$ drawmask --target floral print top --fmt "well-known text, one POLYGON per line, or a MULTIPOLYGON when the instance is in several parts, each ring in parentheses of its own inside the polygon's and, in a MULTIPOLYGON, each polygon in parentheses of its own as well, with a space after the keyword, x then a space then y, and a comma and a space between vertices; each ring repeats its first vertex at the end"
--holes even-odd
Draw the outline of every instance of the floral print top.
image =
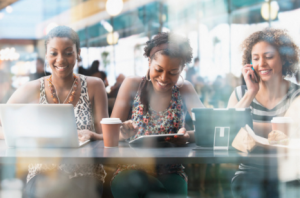
MULTIPOLYGON (((167 109, 163 111, 157 112, 150 107, 148 112, 143 116, 143 105, 140 100, 139 91, 137 93, 134 99, 132 109, 132 114, 131 118, 138 127, 138 131, 137 134, 131 137, 130 140, 136 139, 140 136, 145 135, 168 134, 173 133, 177 133, 179 129, 183 127, 185 115, 184 105, 180 93, 179 89, 175 84, 172 89, 172 95, 170 103, 167 109)), ((184 171, 184 166, 180 164, 163 164, 152 166, 154 165, 140 165, 133 164, 129 165, 119 165, 117 170, 114 175, 115 176, 119 173, 124 170, 133 169, 141 169, 154 176, 163 174, 176 173, 183 177, 187 182, 187 177, 184 171)))

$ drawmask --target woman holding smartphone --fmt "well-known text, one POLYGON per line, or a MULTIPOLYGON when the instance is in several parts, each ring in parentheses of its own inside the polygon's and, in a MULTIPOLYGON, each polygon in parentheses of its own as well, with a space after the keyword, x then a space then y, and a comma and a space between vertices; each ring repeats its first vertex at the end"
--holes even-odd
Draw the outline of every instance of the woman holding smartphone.
MULTIPOLYGON (((284 30, 276 29, 264 29, 266 30, 256 32, 250 35, 242 44, 243 54, 243 65, 242 72, 246 85, 237 87, 229 99, 228 107, 235 108, 245 108, 250 107, 252 111, 254 131, 257 135, 268 138, 268 134, 272 131, 271 123, 272 117, 285 116, 291 116, 295 119, 300 119, 294 116, 294 109, 298 106, 300 98, 300 87, 297 85, 285 79, 285 77, 297 75, 299 58, 299 49, 284 30)), ((258 159, 246 164, 240 164, 239 169, 232 180, 232 190, 234 197, 278 197, 277 174, 277 162, 269 161, 266 159, 258 159)), ((263 148, 257 148, 253 152, 264 152, 265 155, 269 152, 274 152, 274 150, 260 150, 263 148)))
MULTIPOLYGON (((191 114, 191 108, 202 107, 203 106, 190 82, 184 81, 180 75, 185 65, 191 61, 192 57, 192 51, 188 39, 169 33, 160 33, 145 44, 144 53, 149 62, 146 77, 138 77, 126 78, 120 88, 111 117, 119 118, 124 122, 120 132, 121 139, 135 139, 142 135, 181 133, 184 135, 169 139, 175 144, 180 146, 190 142, 194 141, 194 131, 187 131, 184 127, 184 118, 187 111, 191 114)), ((179 164, 157 165, 153 162, 148 165, 120 165, 111 183, 112 192, 115 198, 122 197, 122 198, 147 197, 187 197, 187 179, 183 166, 179 164)))

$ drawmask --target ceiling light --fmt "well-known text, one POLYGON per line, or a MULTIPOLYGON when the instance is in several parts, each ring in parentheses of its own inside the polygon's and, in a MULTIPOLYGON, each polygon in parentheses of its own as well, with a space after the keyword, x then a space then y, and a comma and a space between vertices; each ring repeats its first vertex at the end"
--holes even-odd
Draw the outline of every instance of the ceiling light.
POLYGON ((11 6, 7 6, 6 8, 6 12, 9 13, 10 13, 14 10, 13 9, 11 6))
POLYGON ((269 18, 272 20, 274 20, 277 16, 279 10, 279 6, 277 2, 278 1, 274 1, 270 2, 270 4, 268 2, 264 3, 263 4, 261 8, 261 15, 265 20, 269 20, 269 18), (268 6, 270 5, 270 7, 268 6), (270 14, 269 12, 270 10, 270 14))
POLYGON ((121 12, 123 8, 123 0, 107 0, 106 5, 106 11, 107 11, 109 15, 114 16, 115 16, 121 13, 121 12))
POLYGON ((112 32, 108 34, 107 37, 107 42, 109 45, 113 45, 117 43, 118 42, 119 36, 118 32, 112 32))

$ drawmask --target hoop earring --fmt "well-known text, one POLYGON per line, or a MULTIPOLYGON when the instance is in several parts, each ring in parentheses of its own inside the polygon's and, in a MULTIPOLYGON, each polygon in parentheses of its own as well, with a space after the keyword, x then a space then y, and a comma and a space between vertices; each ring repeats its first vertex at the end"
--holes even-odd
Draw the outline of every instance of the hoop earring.
POLYGON ((179 88, 181 88, 184 84, 184 77, 183 79, 182 75, 179 76, 182 78, 182 83, 179 85, 175 85, 179 88))
POLYGON ((150 69, 148 69, 146 76, 146 80, 149 81, 151 81, 150 76, 150 69))

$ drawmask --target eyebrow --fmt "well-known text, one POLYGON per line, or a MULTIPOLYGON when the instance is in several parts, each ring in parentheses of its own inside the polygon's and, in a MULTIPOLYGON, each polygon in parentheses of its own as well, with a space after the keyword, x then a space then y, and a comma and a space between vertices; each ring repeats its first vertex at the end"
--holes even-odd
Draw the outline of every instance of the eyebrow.
MULTIPOLYGON (((275 53, 271 51, 270 51, 268 52, 262 53, 264 54, 275 53)), ((257 54, 252 54, 255 55, 259 55, 257 54)))
MULTIPOLYGON (((72 48, 72 46, 68 46, 70 47, 67 47, 63 50, 67 50, 68 48, 72 48)), ((50 48, 57 50, 56 48, 50 46, 50 48)))
MULTIPOLYGON (((175 70, 173 71, 178 70, 179 70, 179 68, 177 69, 172 69, 171 71, 175 70)), ((160 66, 161 65, 155 64, 161 68, 164 68, 160 66)))

